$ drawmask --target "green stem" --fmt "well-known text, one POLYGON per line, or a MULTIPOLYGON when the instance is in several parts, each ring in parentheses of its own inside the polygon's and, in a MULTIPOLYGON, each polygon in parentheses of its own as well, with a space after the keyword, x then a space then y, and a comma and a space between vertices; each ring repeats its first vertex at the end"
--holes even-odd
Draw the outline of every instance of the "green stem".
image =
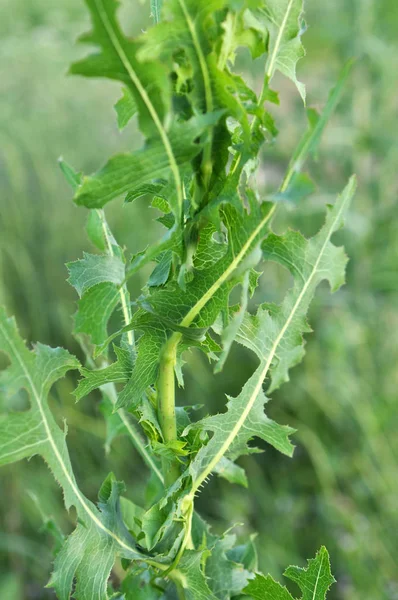
MULTIPOLYGON (((177 355, 177 347, 181 337, 181 333, 173 333, 166 343, 163 349, 160 360, 158 383, 158 415, 160 424, 165 442, 171 442, 177 439, 177 429, 175 409, 175 373, 174 373, 177 355)), ((168 459, 164 459, 163 464, 163 469, 166 485, 170 485, 179 477, 180 473, 179 467, 177 461, 171 461, 168 459)))

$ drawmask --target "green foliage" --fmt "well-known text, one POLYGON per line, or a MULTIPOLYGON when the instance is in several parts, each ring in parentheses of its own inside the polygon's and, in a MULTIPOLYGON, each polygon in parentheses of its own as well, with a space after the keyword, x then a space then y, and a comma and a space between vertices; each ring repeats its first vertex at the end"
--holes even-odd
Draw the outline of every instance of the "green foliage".
MULTIPOLYGON (((335 581, 334 577, 331 575, 329 557, 326 547, 322 547, 317 554, 315 558, 308 561, 308 568, 304 569, 296 567, 288 567, 284 574, 288 578, 296 583, 302 592, 301 600, 325 600, 328 591, 330 587, 335 581)), ((254 580, 250 582, 244 592, 248 594, 255 600, 294 600, 292 596, 285 587, 283 587, 269 576, 265 577, 262 575, 257 574, 254 580)))
MULTIPOLYGON (((271 227, 282 200, 295 200, 313 188, 301 170, 308 155, 316 150, 321 134, 339 96, 348 68, 331 94, 322 116, 309 112, 310 127, 294 153, 283 180, 270 201, 261 197, 255 178, 261 147, 274 139, 277 131, 264 103, 278 101, 269 84, 276 70, 293 80, 304 100, 304 86, 296 79, 296 63, 302 56, 302 1, 290 0, 283 2, 166 0, 152 3, 153 27, 136 39, 127 38, 117 22, 115 0, 87 0, 93 29, 80 40, 96 47, 98 51, 72 65, 72 74, 113 79, 123 84, 123 96, 115 106, 120 129, 135 116, 146 142, 140 150, 114 156, 94 176, 81 175, 61 160, 61 167, 74 192, 74 202, 89 209, 88 236, 100 253, 84 255, 83 259, 68 264, 69 281, 79 296, 74 332, 86 355, 85 367, 66 351, 38 344, 30 351, 19 335, 14 322, 0 312, 0 349, 11 360, 0 381, 10 397, 24 388, 30 396, 31 408, 25 412, 8 411, 0 419, 0 461, 3 465, 40 453, 63 490, 66 509, 75 506, 78 524, 57 553, 50 583, 60 599, 125 598, 183 598, 187 600, 226 600, 244 594, 254 597, 290 599, 292 595, 269 577, 258 574, 252 541, 237 547, 234 534, 214 535, 195 511, 195 499, 211 473, 247 487, 248 480, 242 467, 234 462, 241 456, 258 450, 250 444, 257 437, 287 456, 293 455, 292 427, 278 424, 265 414, 264 381, 269 380, 268 394, 288 380, 289 370, 304 358, 304 334, 310 331, 306 316, 317 286, 326 278, 333 292, 344 283, 346 253, 330 239, 342 225, 356 186, 354 177, 327 212, 324 227, 309 240, 295 230, 276 236, 271 227), (51 386, 70 369, 79 369, 81 378, 74 393, 77 401, 99 388, 107 427, 107 450, 119 433, 127 434, 152 472, 145 506, 136 506, 123 496, 125 488, 110 473, 101 487, 97 506, 84 495, 76 480, 66 444, 66 434, 55 421, 47 401, 51 386), (175 406, 175 380, 183 387, 184 355, 190 350, 201 350, 220 372, 235 341, 255 352, 259 364, 236 398, 229 398, 224 412, 197 420, 191 406, 175 406), (161 214, 158 220, 166 231, 160 241, 132 257, 115 241, 102 209, 110 201, 126 193, 126 204, 144 195, 161 214), (263 303, 253 315, 248 308, 265 261, 279 262, 290 272, 294 283, 280 304, 263 303), (232 68, 239 48, 248 47, 252 57, 262 57, 265 65, 264 83, 259 97, 232 68), (132 303, 127 282, 151 262, 154 268, 140 294, 132 303), (109 580, 113 568, 118 573, 120 587, 109 580), (236 289, 240 289, 240 304, 231 304, 236 289)), ((306 571, 291 566, 285 574, 302 588, 302 600, 323 600, 333 580, 326 551, 323 547, 306 571)))

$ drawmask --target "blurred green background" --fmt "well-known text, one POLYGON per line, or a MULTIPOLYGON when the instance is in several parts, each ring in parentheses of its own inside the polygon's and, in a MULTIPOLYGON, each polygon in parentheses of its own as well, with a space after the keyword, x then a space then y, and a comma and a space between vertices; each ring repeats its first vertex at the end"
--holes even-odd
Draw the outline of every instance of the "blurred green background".
MULTIPOLYGON (((306 0, 306 17, 309 27, 304 39, 308 56, 299 64, 299 77, 307 84, 308 104, 321 107, 347 57, 358 57, 343 99, 324 136, 317 162, 308 166, 318 188, 312 197, 282 215, 275 227, 296 226, 309 235, 320 225, 325 203, 332 200, 353 171, 359 176, 359 189, 344 233, 338 235, 350 257, 346 287, 333 297, 325 286, 319 290, 309 316, 315 334, 307 336, 307 354, 303 364, 292 371, 290 382, 274 395, 267 411, 275 420, 297 427, 295 457, 291 460, 267 448, 264 454, 243 460, 251 481, 249 492, 213 478, 197 506, 220 533, 234 522, 241 537, 256 532, 261 569, 280 579, 287 564, 302 564, 323 543, 329 548, 337 582, 329 600, 393 600, 398 598, 398 308, 398 229, 397 208, 398 180, 398 4, 393 0, 306 0)), ((81 356, 71 334, 75 294, 66 281, 65 262, 79 258, 83 250, 91 250, 84 233, 85 211, 74 206, 56 162, 60 154, 85 173, 97 169, 113 152, 137 146, 141 142, 133 124, 121 135, 117 130, 112 106, 120 91, 116 84, 65 77, 69 63, 82 53, 73 42, 89 23, 82 0, 2 0, 0 27, 0 302, 15 314, 26 340, 64 346, 81 356)), ((51 568, 53 542, 48 530, 56 525, 68 533, 74 520, 63 511, 61 493, 43 462, 36 458, 0 471, 0 598, 6 600, 53 598, 52 591, 43 591, 51 568)), ((69 447, 78 480, 84 492, 94 499, 103 478, 111 469, 126 482, 131 497, 142 502, 147 471, 127 439, 118 439, 110 456, 104 455, 104 427, 95 394, 76 406, 70 394, 76 381, 72 376, 57 386, 51 402, 56 415, 67 418, 69 447)), ((180 395, 180 402, 208 404, 210 411, 222 410, 225 393, 236 393, 254 366, 251 355, 236 347, 223 374, 215 378, 202 356, 191 354, 186 389, 180 395)), ((264 149, 260 184, 271 191, 278 185, 291 152, 305 128, 305 113, 293 85, 276 77, 274 87, 281 92, 281 105, 273 110, 281 133, 274 146, 264 149)), ((121 201, 112 203, 106 212, 119 241, 134 253, 159 235, 145 200, 123 209, 121 201)), ((280 299, 289 282, 281 268, 267 266, 254 302, 280 299)), ((137 32, 148 24, 149 4, 133 0, 122 12, 126 31, 137 32)), ((260 60, 249 72, 254 85, 261 72, 260 60)), ((145 277, 133 281, 132 293, 137 295, 145 277)))

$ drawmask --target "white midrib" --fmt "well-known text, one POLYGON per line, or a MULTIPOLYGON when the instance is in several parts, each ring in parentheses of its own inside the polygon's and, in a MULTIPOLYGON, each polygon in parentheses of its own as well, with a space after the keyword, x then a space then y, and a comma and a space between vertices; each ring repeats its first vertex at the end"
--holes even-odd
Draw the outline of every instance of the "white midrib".
POLYGON ((96 526, 116 541, 119 545, 125 549, 137 553, 136 549, 128 545, 113 532, 106 527, 95 514, 85 500, 71 475, 68 470, 58 449, 54 439, 44 411, 42 405, 40 396, 27 368, 17 349, 0 322, 0 328, 12 351, 25 375, 35 401, 39 410, 42 422, 46 433, 47 439, 58 462, 69 484, 81 506, 86 513, 96 526))
POLYGON ((213 284, 194 306, 190 310, 183 319, 180 324, 181 327, 188 327, 203 308, 236 269, 245 256, 252 243, 271 218, 275 211, 277 206, 275 203, 273 206, 264 218, 260 222, 256 228, 252 233, 240 251, 232 261, 228 267, 218 279, 213 284))
POLYGON ((290 12, 292 8, 294 0, 290 0, 288 5, 276 39, 274 48, 267 67, 266 74, 268 78, 272 77, 276 60, 278 55, 279 50, 288 19, 290 15, 290 12))
POLYGON ((97 8, 98 13, 113 45, 131 80, 145 103, 158 131, 163 143, 169 160, 171 171, 172 171, 176 186, 178 206, 181 214, 182 211, 183 201, 182 184, 178 166, 171 145, 169 138, 149 97, 139 78, 135 72, 118 39, 113 29, 103 4, 102 0, 94 0, 97 8))
POLYGON ((194 494, 209 475, 217 464, 227 451, 241 429, 255 402, 258 395, 262 388, 263 382, 267 374, 278 347, 293 319, 311 282, 317 271, 326 247, 334 230, 335 224, 339 220, 346 202, 342 202, 342 205, 330 227, 324 243, 310 274, 305 283, 290 313, 273 344, 263 368, 259 373, 257 383, 253 392, 241 416, 221 447, 220 449, 200 475, 196 478, 192 485, 191 493, 194 494))
POLYGON ((323 561, 323 556, 322 554, 321 563, 318 572, 316 581, 312 597, 312 600, 316 600, 316 596, 319 580, 322 569, 323 561))

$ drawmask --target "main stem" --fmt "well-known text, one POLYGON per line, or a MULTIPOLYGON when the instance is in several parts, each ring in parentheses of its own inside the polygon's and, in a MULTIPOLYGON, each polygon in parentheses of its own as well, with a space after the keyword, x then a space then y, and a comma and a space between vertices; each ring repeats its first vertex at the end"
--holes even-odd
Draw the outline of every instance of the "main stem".
MULTIPOLYGON (((165 444, 177 440, 177 428, 175 408, 175 368, 177 356, 177 348, 181 337, 181 333, 173 333, 163 348, 160 360, 158 383, 158 416, 165 444)), ((180 476, 180 470, 177 460, 172 460, 164 458, 163 461, 163 472, 166 485, 171 485, 180 476)))

